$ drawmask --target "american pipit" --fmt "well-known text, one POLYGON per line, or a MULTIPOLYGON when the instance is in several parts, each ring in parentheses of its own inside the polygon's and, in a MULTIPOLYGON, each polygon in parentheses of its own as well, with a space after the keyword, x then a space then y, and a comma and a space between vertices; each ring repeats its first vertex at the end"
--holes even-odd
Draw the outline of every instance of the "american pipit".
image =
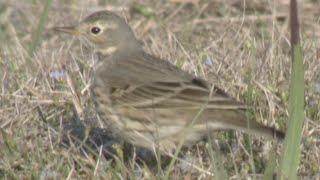
POLYGON ((92 47, 98 56, 98 67, 95 72, 94 81, 92 88, 98 112, 102 119, 125 139, 135 145, 152 149, 156 146, 164 150, 173 150, 183 137, 185 145, 194 144, 215 130, 235 129, 244 131, 251 134, 256 134, 271 137, 283 138, 284 134, 274 128, 265 126, 246 116, 246 106, 233 98, 216 86, 212 86, 204 80, 187 73, 167 61, 158 58, 145 52, 131 29, 121 17, 109 11, 100 11, 88 16, 77 25, 68 27, 55 27, 56 30, 75 35, 86 44, 92 47))

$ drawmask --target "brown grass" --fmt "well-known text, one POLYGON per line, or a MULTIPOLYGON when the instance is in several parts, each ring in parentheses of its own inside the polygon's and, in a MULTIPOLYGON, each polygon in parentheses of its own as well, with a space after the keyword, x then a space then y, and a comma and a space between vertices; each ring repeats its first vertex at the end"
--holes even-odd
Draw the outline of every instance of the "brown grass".
MULTIPOLYGON (((67 36, 55 34, 50 27, 76 23, 82 17, 100 9, 109 9, 125 17, 140 39, 144 42, 146 51, 168 60, 187 71, 217 84, 235 97, 253 107, 252 113, 259 121, 285 130, 288 119, 287 114, 290 70, 291 66, 288 21, 288 1, 258 1, 254 0, 244 1, 238 0, 227 2, 220 0, 186 1, 152 1, 144 0, 134 3, 127 1, 106 1, 90 0, 70 1, 60 0, 53 1, 45 31, 42 35, 41 44, 32 57, 28 57, 28 50, 32 40, 32 34, 35 30, 44 6, 43 0, 21 1, 0 2, 0 91, 0 178, 47 178, 51 177, 72 179, 97 177, 104 178, 151 178, 162 177, 165 171, 157 167, 146 166, 133 160, 135 155, 127 155, 131 148, 121 147, 117 138, 107 131, 103 131, 102 136, 94 130, 89 132, 83 127, 79 129, 74 123, 69 127, 70 122, 82 120, 87 127, 101 127, 101 123, 96 116, 88 89, 93 60, 91 55, 85 47, 79 47, 79 41, 67 36), (103 138, 101 142, 90 143, 84 140, 68 140, 78 134, 85 137, 103 138), (106 149, 117 155, 112 160, 106 157, 106 149), (53 72, 65 72, 57 79, 51 77, 53 72), (104 144, 104 151, 93 144, 104 144), (69 133, 70 129, 77 133, 69 133)), ((305 120, 302 143, 302 157, 298 172, 301 177, 320 178, 320 110, 320 53, 319 42, 320 34, 319 3, 309 0, 302 3, 301 14, 302 43, 305 60, 306 95, 305 120)), ((212 143, 216 153, 230 179, 253 177, 260 178, 264 171, 270 153, 274 147, 279 155, 282 145, 234 132, 218 132, 212 143)), ((215 168, 211 158, 209 144, 202 142, 190 149, 184 150, 185 157, 176 163, 174 170, 170 175, 173 179, 209 178, 215 168), (182 161, 193 162, 192 168, 182 161)), ((137 156, 142 159, 147 153, 137 148, 137 156)))

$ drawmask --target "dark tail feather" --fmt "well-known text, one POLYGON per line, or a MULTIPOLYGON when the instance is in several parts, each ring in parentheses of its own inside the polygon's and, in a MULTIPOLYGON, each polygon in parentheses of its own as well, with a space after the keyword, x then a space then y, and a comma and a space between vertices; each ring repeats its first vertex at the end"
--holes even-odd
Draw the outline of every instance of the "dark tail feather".
POLYGON ((242 110, 229 110, 231 109, 223 110, 215 110, 211 109, 211 110, 206 112, 208 113, 206 117, 209 119, 215 120, 218 119, 223 120, 223 124, 225 125, 225 129, 228 129, 241 130, 247 133, 257 135, 263 136, 279 140, 283 140, 285 137, 285 133, 276 129, 275 128, 264 125, 257 122, 253 119, 248 119, 244 111, 242 110))
POLYGON ((242 125, 246 126, 244 130, 249 132, 247 133, 255 134, 278 140, 282 141, 285 137, 285 133, 281 131, 276 129, 277 128, 267 126, 262 124, 258 122, 253 119, 249 120, 245 114, 246 113, 241 113, 243 114, 242 119, 240 120, 238 124, 240 126, 242 125), (240 123, 241 120, 243 121, 245 121, 245 123, 240 123))
POLYGON ((269 137, 275 139, 283 141, 285 137, 285 133, 276 129, 272 127, 269 127, 261 125, 261 126, 250 130, 248 130, 253 132, 251 133, 257 134, 261 134, 263 136, 269 137))

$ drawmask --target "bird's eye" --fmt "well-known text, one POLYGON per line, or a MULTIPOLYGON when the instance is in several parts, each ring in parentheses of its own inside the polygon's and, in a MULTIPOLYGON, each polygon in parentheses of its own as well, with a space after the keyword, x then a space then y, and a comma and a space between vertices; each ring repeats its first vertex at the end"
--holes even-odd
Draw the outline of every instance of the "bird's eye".
POLYGON ((93 34, 97 34, 102 30, 100 28, 95 26, 96 27, 92 27, 91 29, 91 31, 93 34))

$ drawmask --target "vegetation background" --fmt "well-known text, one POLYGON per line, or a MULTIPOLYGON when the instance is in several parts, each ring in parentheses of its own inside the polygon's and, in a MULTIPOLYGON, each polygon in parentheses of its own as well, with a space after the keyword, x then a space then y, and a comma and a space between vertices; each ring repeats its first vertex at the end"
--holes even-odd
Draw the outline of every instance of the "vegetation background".
MULTIPOLYGON (((92 69, 93 58, 86 48, 81 46, 78 40, 52 31, 51 27, 74 24, 87 15, 98 10, 108 9, 124 17, 133 28, 137 37, 143 41, 146 51, 168 60, 187 71, 201 77, 223 88, 233 96, 253 107, 251 114, 261 122, 285 130, 288 119, 288 102, 291 65, 289 35, 289 0, 235 0, 231 1, 215 0, 172 0, 160 1, 142 0, 136 1, 118 0, 82 0, 78 1, 56 0, 50 1, 34 0, 26 1, 10 0, 0 2, 0 60, 0 178, 12 179, 51 178, 65 178, 69 179, 88 178, 143 178, 147 179, 161 177, 164 171, 132 160, 139 158, 146 160, 151 155, 139 148, 133 155, 130 148, 119 148, 119 141, 109 130, 95 129, 89 132, 79 123, 79 119, 87 127, 100 127, 87 90, 92 69), (87 135, 103 148, 98 148, 84 139, 87 135), (106 151, 111 151, 117 156, 112 159, 106 151), (73 135, 81 140, 72 139, 73 135)), ((273 153, 280 155, 282 144, 236 132, 216 132, 212 144, 203 142, 189 149, 183 150, 183 160, 176 163, 170 175, 173 179, 207 179, 220 168, 230 179, 261 178, 273 153), (214 147, 213 155, 209 145, 214 147), (183 161, 193 162, 191 166, 183 161)), ((301 147, 302 152, 298 175, 302 178, 320 178, 320 104, 320 49, 319 45, 320 29, 320 3, 315 0, 299 1, 302 44, 304 55, 306 89, 305 96, 305 120, 301 147)), ((276 156, 276 165, 280 158, 276 156)))

